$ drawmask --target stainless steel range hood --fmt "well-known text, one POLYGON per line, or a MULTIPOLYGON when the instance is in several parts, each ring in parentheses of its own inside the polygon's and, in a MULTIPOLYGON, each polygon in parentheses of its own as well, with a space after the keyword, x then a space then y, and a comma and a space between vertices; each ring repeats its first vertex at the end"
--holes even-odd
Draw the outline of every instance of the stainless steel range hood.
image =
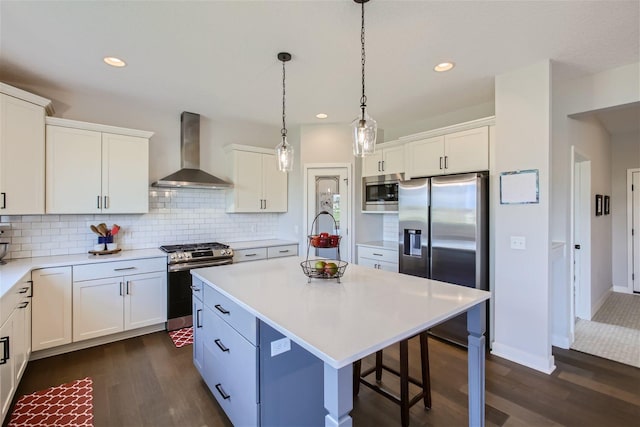
POLYGON ((210 189, 222 189, 233 188, 232 184, 199 169, 200 157, 200 115, 188 112, 182 112, 181 117, 181 137, 180 141, 181 149, 181 169, 153 183, 152 186, 166 188, 187 188, 210 189))

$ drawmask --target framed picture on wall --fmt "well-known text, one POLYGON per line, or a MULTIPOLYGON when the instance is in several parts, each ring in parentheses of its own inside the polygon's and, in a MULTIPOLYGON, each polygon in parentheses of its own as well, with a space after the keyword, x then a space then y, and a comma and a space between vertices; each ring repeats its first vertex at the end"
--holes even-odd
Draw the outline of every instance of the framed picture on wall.
POLYGON ((603 196, 599 194, 595 194, 595 215, 600 217, 603 213, 603 196))
POLYGON ((610 196, 606 195, 604 197, 603 208, 605 216, 610 214, 610 196))

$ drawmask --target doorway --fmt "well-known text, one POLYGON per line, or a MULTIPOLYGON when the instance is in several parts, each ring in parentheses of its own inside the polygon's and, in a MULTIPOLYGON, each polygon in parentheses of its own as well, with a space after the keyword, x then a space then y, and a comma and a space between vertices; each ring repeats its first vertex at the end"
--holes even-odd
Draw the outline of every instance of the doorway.
MULTIPOLYGON (((308 235, 323 232, 340 235, 341 237, 339 248, 340 259, 351 263, 352 245, 352 205, 353 191, 351 187, 351 164, 329 165, 323 164, 321 165, 305 165, 305 210, 304 214, 305 231, 308 235), (317 215, 321 212, 329 212, 333 217, 326 215, 317 215), (311 229, 313 223, 315 229, 311 229)), ((310 248, 309 255, 334 259, 338 257, 335 249, 310 248)))
POLYGON ((628 271, 629 289, 636 293, 640 293, 640 169, 630 169, 627 173, 627 192, 628 220, 627 225, 628 247, 628 271))
POLYGON ((591 161, 573 146, 571 151, 572 167, 571 220, 571 245, 570 276, 572 280, 571 293, 571 311, 570 334, 572 342, 575 335, 575 324, 578 318, 591 320, 591 273, 590 269, 591 251, 591 161))

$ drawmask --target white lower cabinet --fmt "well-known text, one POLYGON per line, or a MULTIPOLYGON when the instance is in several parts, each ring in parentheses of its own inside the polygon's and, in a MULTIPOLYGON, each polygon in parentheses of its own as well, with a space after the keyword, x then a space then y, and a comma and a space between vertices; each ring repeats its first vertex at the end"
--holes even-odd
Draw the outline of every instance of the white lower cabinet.
POLYGON ((358 245, 358 265, 394 272, 398 272, 399 270, 398 254, 397 250, 382 248, 358 245))
POLYGON ((38 351, 61 345, 72 343, 72 266, 54 268, 40 269, 32 271, 33 289, 32 346, 33 351, 38 351))
POLYGON ((0 302, 1 309, 0 314, 0 404, 3 421, 8 411, 18 384, 25 369, 31 353, 31 292, 30 275, 27 275, 12 287, 10 291, 5 294, 0 302))
POLYGON ((288 245, 284 245, 264 247, 260 247, 245 249, 234 250, 234 254, 233 261, 234 263, 246 261, 252 261, 264 259, 269 259, 290 256, 296 256, 298 253, 298 244, 290 244, 288 245))
POLYGON ((79 341, 166 322, 166 258, 154 258, 152 259, 136 260, 74 266, 73 271, 74 278, 73 287, 73 342, 79 341))
POLYGON ((204 307, 202 299, 202 293, 203 287, 202 283, 198 283, 194 280, 192 287, 192 302, 193 324, 193 358, 194 364, 201 376, 203 375, 203 359, 204 341, 203 336, 204 318, 204 307))

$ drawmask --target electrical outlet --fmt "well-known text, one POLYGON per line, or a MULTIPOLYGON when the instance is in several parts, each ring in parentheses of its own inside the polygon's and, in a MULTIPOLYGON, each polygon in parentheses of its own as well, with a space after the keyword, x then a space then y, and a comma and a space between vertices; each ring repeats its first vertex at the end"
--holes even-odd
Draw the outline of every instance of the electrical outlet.
POLYGON ((282 338, 282 339, 274 341, 271 342, 271 357, 273 357, 283 353, 291 350, 291 342, 289 338, 282 338))
POLYGON ((510 236, 510 245, 511 249, 518 250, 525 250, 526 248, 526 238, 523 236, 510 236))

